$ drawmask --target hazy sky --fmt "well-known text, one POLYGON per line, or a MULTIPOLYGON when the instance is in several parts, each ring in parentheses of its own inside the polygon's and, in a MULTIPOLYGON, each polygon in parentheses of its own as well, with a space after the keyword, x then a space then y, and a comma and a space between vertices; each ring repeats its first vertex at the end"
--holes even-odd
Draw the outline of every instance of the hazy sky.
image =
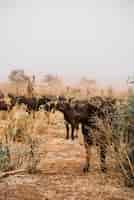
POLYGON ((35 72, 39 75, 44 72, 44 73, 51 72, 63 75, 65 76, 67 80, 77 80, 80 76, 85 75, 90 78, 96 78, 102 82, 110 83, 113 79, 115 83, 119 80, 125 80, 130 73, 134 72, 134 0, 0 0, 0 69, 1 67, 0 76, 1 80, 5 79, 11 69, 22 68, 29 72, 35 72))

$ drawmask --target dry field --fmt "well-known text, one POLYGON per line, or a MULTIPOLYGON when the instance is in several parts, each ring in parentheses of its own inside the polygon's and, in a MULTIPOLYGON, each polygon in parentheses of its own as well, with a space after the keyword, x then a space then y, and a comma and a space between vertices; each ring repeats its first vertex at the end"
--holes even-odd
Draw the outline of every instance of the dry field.
MULTIPOLYGON (((51 122, 48 126, 45 116, 43 117, 42 113, 38 113, 35 120, 31 121, 32 127, 30 127, 32 137, 38 137, 39 141, 39 149, 41 157, 40 162, 38 165, 38 172, 35 174, 22 173, 13 175, 0 179, 0 200, 68 200, 134 200, 134 190, 129 188, 124 187, 123 180, 118 170, 115 166, 116 161, 112 149, 110 150, 108 158, 108 173, 104 175, 100 172, 99 163, 99 159, 97 155, 97 150, 94 146, 93 151, 91 171, 89 174, 83 174, 82 169, 84 164, 85 158, 85 153, 81 133, 79 133, 79 139, 77 139, 73 142, 70 140, 65 140, 65 130, 63 122, 63 116, 58 112, 50 116, 51 122)), ((1 126, 7 123, 5 114, 1 114, 1 126)))

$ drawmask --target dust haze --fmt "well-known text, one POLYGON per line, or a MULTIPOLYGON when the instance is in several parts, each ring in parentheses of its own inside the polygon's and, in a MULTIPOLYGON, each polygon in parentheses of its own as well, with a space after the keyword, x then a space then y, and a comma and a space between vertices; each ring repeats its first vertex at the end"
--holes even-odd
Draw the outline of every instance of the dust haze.
POLYGON ((134 59, 133 53, 134 47, 134 25, 133 27, 134 18, 133 14, 134 10, 134 5, 133 1, 123 0, 90 0, 92 1, 68 0, 67 2, 59 0, 55 2, 52 0, 48 1, 38 0, 39 1, 31 0, 28 1, 24 0, 11 0, 1 0, 0 3, 0 64, 1 70, 0 79, 3 80, 7 79, 7 76, 12 69, 23 69, 30 73, 36 73, 38 77, 45 73, 51 73, 61 75, 69 82, 76 82, 81 76, 85 76, 96 79, 104 84, 126 83, 125 82, 129 74, 133 73, 134 59))

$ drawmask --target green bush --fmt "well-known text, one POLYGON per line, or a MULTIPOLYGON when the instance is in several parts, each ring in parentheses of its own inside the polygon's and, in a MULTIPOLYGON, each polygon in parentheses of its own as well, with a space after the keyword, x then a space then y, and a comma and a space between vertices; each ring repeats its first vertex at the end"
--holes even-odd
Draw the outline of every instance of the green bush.
POLYGON ((128 100, 128 117, 133 119, 134 117, 134 95, 129 95, 128 100))
POLYGON ((9 149, 7 145, 0 144, 0 171, 7 171, 10 167, 10 153, 9 149))

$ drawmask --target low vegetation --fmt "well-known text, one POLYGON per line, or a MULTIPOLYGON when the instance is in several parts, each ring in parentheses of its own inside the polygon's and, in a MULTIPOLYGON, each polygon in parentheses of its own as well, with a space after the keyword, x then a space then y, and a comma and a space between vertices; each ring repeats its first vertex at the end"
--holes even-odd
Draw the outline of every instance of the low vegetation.
MULTIPOLYGON (((67 196, 68 191, 65 191, 66 197, 65 197, 60 189, 66 187, 72 192, 73 199, 89 199, 89 195, 93 196, 90 182, 94 182, 94 187, 99 189, 95 191, 96 199, 117 199, 115 200, 124 199, 133 199, 134 195, 133 191, 134 183, 134 138, 133 134, 134 130, 133 124, 134 112, 134 97, 131 92, 126 99, 126 97, 118 98, 114 96, 111 87, 109 90, 109 99, 116 99, 116 104, 106 104, 104 107, 103 103, 110 102, 105 96, 97 96, 91 100, 91 96, 89 94, 83 98, 78 98, 80 91, 69 91, 68 95, 63 93, 64 100, 60 101, 58 99, 47 102, 44 106, 35 111, 31 106, 29 110, 25 104, 16 102, 12 109, 0 112, 0 178, 4 184, 6 180, 10 182, 10 178, 4 179, 2 178, 12 175, 12 182, 16 176, 16 174, 32 177, 36 175, 36 182, 43 185, 38 188, 43 188, 45 186, 48 191, 52 189, 50 186, 56 183, 55 189, 60 190, 61 197, 57 197, 57 199, 72 199, 67 196), (68 128, 74 125, 74 137, 76 133, 76 121, 80 128, 83 118, 83 109, 81 106, 85 106, 88 101, 87 114, 91 108, 91 105, 96 107, 98 113, 93 119, 92 123, 96 123, 92 130, 92 149, 89 149, 88 143, 81 133, 81 129, 78 130, 78 138, 73 137, 66 140, 64 121, 68 122, 68 128), (80 165, 84 162, 85 156, 85 149, 86 151, 86 162, 91 159, 91 166, 89 174, 84 175, 80 165), (62 113, 65 104, 68 106, 67 112, 72 109, 67 119, 62 113), (70 184, 77 185, 76 188, 77 194, 69 187, 70 184), (40 176, 48 182, 48 187, 44 182, 40 182, 38 178, 40 176), (119 193, 117 191, 113 194, 112 188, 115 185, 119 189, 119 193), (107 141, 107 148, 105 149, 101 146, 105 141, 107 141), (105 171, 103 165, 106 158, 107 171, 105 171), (101 163, 101 170, 107 174, 102 173, 97 163, 101 163), (106 154, 102 150, 107 150, 107 157, 105 158, 106 154), (100 106, 105 116, 100 112, 100 106), (76 177, 78 183, 75 183, 74 177, 76 177), (87 187, 85 181, 89 184, 89 188, 87 187), (54 109, 49 109, 52 104, 54 109), (130 185, 132 189, 126 189, 130 185), (56 184, 58 180, 61 185, 56 184), (100 157, 98 161, 97 161, 99 153, 100 157), (107 188, 111 186, 111 191, 107 188), (102 137, 105 133, 106 138, 102 137), (112 111, 108 109, 112 107, 112 111), (96 183, 92 180, 96 179, 96 183), (81 185, 83 181, 85 185, 81 185), (81 194, 77 193, 81 190, 81 194), (122 196, 118 194, 122 192, 122 196), (100 183, 102 180, 102 187, 100 183), (78 94, 75 96, 75 92, 78 94)), ((82 134, 87 133, 87 127, 91 126, 87 123, 82 134)), ((40 194, 40 199, 44 198, 43 193, 39 189, 38 194, 40 194)), ((45 193, 46 197, 45 198, 52 199, 50 194, 45 193)), ((45 95, 45 99, 52 98, 52 95, 45 95)), ((32 96, 24 97, 30 100, 34 97, 32 96)), ((37 100, 43 97, 41 95, 36 97, 37 100)), ((89 167, 87 164, 85 171, 87 172, 89 167)), ((36 190, 38 186, 35 186, 36 190)))

